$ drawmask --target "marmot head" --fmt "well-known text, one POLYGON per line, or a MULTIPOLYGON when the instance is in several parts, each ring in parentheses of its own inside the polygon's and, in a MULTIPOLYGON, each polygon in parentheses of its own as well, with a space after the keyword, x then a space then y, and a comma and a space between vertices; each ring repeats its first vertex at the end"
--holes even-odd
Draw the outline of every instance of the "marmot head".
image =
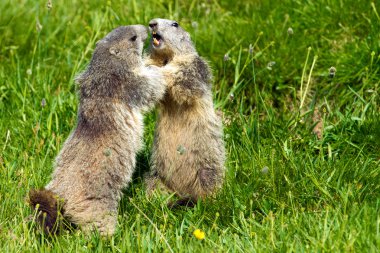
POLYGON ((129 26, 122 26, 117 28, 113 30, 97 43, 94 55, 106 53, 112 59, 121 61, 125 61, 131 64, 136 64, 136 62, 140 62, 143 48, 143 44, 147 37, 147 29, 142 25, 131 25, 129 26))
POLYGON ((88 81, 94 83, 106 81, 101 79, 107 79, 112 77, 116 78, 125 75, 125 72, 141 65, 142 63, 142 56, 143 44, 147 37, 147 30, 145 26, 141 25, 133 25, 129 26, 121 26, 113 30, 97 43, 90 63, 85 71, 76 78, 77 82, 82 85, 88 81))
POLYGON ((190 36, 176 21, 164 19, 157 18, 150 21, 149 25, 152 36, 150 46, 151 53, 163 56, 164 55, 168 56, 169 59, 178 54, 190 54, 197 53, 192 42, 190 36))

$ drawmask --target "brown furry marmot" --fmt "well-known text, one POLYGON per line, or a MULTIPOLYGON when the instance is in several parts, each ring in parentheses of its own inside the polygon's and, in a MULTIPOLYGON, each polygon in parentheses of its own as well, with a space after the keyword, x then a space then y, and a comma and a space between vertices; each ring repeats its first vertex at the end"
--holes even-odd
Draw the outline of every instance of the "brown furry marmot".
POLYGON ((150 49, 150 54, 145 61, 147 65, 166 66, 165 76, 167 83, 167 92, 160 104, 158 121, 156 126, 154 144, 152 154, 152 170, 146 178, 147 193, 151 194, 154 189, 163 187, 178 194, 181 199, 174 204, 183 204, 192 205, 199 199, 212 194, 222 185, 225 169, 224 165, 225 155, 221 119, 216 115, 213 105, 211 86, 211 72, 207 62, 198 55, 188 33, 179 26, 176 21, 161 19, 152 19, 149 24, 152 34, 150 49))
POLYGON ((31 190, 29 197, 30 205, 43 213, 38 219, 46 233, 59 232, 60 227, 57 221, 57 216, 61 213, 66 220, 78 225, 85 231, 97 230, 103 235, 110 235, 114 233, 117 222, 117 211, 122 189, 130 180, 135 167, 136 159, 136 154, 142 146, 143 124, 142 112, 148 110, 164 95, 166 85, 158 67, 144 67, 142 60, 142 54, 143 44, 147 37, 147 28, 141 25, 118 27, 97 43, 90 63, 86 70, 76 79, 80 86, 80 102, 76 127, 66 141, 56 159, 55 168, 51 181, 43 190, 31 190))

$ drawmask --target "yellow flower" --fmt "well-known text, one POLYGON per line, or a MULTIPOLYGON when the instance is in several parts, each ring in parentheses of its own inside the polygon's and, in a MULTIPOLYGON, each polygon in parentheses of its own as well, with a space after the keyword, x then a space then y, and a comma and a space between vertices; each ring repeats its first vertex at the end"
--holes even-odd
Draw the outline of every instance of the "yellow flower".
POLYGON ((197 229, 193 232, 193 234, 197 239, 202 240, 205 238, 205 232, 201 231, 203 230, 197 229))

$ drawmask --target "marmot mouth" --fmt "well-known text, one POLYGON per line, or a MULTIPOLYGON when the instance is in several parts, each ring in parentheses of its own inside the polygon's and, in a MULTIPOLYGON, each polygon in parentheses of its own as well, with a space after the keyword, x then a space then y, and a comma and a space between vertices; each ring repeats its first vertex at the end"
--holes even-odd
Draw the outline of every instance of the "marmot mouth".
POLYGON ((157 32, 153 31, 152 34, 152 41, 153 45, 157 47, 160 46, 162 39, 162 38, 157 32))

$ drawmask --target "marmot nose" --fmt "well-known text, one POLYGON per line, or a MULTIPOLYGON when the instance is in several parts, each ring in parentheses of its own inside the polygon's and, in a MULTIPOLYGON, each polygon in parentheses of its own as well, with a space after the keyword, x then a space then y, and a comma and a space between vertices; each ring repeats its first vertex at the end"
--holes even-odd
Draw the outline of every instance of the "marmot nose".
POLYGON ((156 21, 152 21, 149 23, 149 27, 153 29, 154 28, 156 27, 158 23, 156 21))

